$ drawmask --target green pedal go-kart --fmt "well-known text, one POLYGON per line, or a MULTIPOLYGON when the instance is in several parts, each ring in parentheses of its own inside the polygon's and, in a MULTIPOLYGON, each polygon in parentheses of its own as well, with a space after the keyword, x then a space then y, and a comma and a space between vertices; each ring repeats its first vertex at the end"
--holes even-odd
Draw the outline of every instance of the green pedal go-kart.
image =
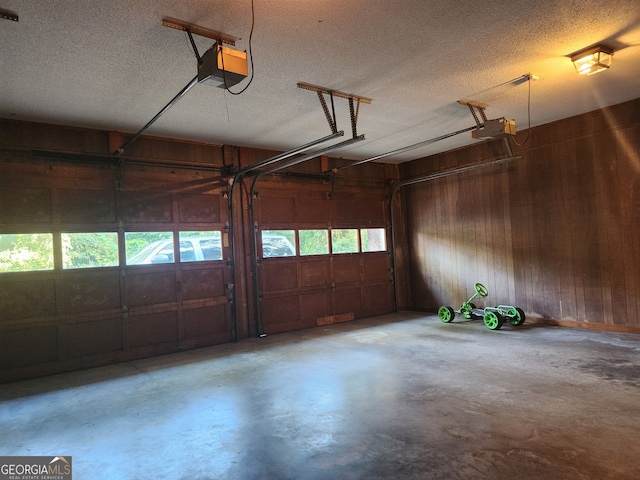
POLYGON ((492 330, 500 329, 506 321, 513 326, 521 326, 525 321, 525 315, 523 309, 508 305, 499 305, 496 307, 477 308, 471 301, 478 296, 485 297, 489 294, 486 287, 479 283, 475 283, 475 293, 456 310, 449 306, 441 306, 438 311, 438 316, 443 323, 450 323, 454 319, 456 313, 461 315, 467 319, 482 319, 486 327, 492 330))

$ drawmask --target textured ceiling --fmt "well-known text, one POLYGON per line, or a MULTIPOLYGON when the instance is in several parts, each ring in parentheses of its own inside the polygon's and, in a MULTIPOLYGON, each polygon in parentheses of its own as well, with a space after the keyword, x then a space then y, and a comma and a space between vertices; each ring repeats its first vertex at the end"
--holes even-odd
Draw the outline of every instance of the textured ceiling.
MULTIPOLYGON (((528 127, 527 100, 531 88, 531 126, 535 126, 640 97, 640 3, 636 0, 535 0, 441 1, 425 0, 255 0, 255 23, 252 46, 255 79, 245 92, 236 97, 219 88, 197 84, 145 134, 280 150, 287 150, 331 133, 316 94, 296 87, 300 81, 373 99, 359 109, 358 130, 367 139, 331 154, 350 159, 364 159, 475 125, 471 113, 456 101, 471 100, 487 104, 487 116, 516 119, 519 131, 528 127), (615 48, 612 69, 589 77, 578 76, 567 55, 598 42, 615 48), (530 83, 515 80, 529 72, 541 78, 530 83)), ((0 117, 136 133, 196 75, 196 61, 185 33, 160 25, 163 17, 171 17, 237 37, 236 49, 247 50, 251 23, 251 0, 100 0, 0 0, 0 10, 19 14, 19 22, 0 20, 0 117)), ((470 132, 386 160, 405 161, 473 143, 470 132)), ((338 127, 351 135, 347 100, 335 99, 338 127)), ((195 36, 201 54, 211 46, 213 40, 195 36)), ((231 89, 238 90, 246 85, 247 79, 231 89)))

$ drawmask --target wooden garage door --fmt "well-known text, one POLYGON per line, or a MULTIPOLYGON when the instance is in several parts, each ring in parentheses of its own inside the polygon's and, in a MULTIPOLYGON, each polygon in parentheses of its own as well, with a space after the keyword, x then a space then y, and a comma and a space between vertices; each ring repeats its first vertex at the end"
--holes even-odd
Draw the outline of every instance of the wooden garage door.
POLYGON ((228 206, 226 196, 211 172, 169 170, 164 168, 134 167, 121 169, 116 166, 69 163, 62 159, 54 162, 8 162, 0 165, 0 240, 39 234, 50 242, 52 263, 38 271, 5 271, 0 274, 0 369, 3 381, 169 352, 228 341, 232 336, 229 299, 231 240, 228 234, 228 206), (105 235, 115 243, 116 258, 109 266, 75 268, 67 266, 68 241, 76 235, 91 235, 97 232, 105 235), (168 263, 127 264, 127 234, 165 234, 173 240, 173 255, 168 263), (211 234, 219 238, 219 254, 214 258, 182 258, 182 237, 211 234))
POLYGON ((385 199, 383 195, 328 194, 324 191, 264 190, 260 192, 257 211, 258 225, 255 238, 258 245, 258 276, 259 320, 265 334, 305 328, 391 312, 394 308, 394 301, 390 259, 387 237, 385 199), (295 255, 268 257, 263 240, 266 231, 268 235, 282 234, 290 238, 295 250, 295 255), (327 248, 316 252, 305 250, 304 239, 307 232, 326 232, 327 248), (373 230, 380 231, 384 239, 384 247, 370 252, 359 239, 365 233, 373 230), (357 237, 353 250, 346 253, 340 253, 333 235, 337 231, 351 233, 357 237))

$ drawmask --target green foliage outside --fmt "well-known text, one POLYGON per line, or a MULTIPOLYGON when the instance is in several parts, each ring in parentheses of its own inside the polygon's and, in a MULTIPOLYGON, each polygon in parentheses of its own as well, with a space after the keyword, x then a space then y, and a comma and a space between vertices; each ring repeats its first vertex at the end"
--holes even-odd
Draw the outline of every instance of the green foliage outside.
POLYGON ((361 240, 361 247, 363 252, 367 252, 370 251, 369 246, 369 236, 366 232, 368 231, 364 230, 361 230, 360 234, 361 240))
POLYGON ((161 240, 165 240, 174 238, 172 232, 125 232, 125 248, 127 260, 129 260, 149 244, 161 240))
POLYGON ((118 237, 116 232, 105 232, 101 233, 81 233, 61 234, 63 261, 63 268, 82 268, 99 267, 118 266, 119 261, 118 248, 118 237))
POLYGON ((358 253, 358 229, 335 229, 331 231, 332 239, 332 252, 336 254, 343 253, 358 253))
MULTIPOLYGON (((13 272, 50 270, 54 269, 53 252, 53 234, 0 234, 0 272, 13 272)), ((116 232, 101 232, 97 233, 61 233, 63 268, 79 268, 117 266, 119 262, 118 257, 118 238, 116 232)), ((315 230, 298 230, 301 255, 320 255, 329 253, 328 229, 319 229, 315 230)), ((174 238, 172 232, 125 232, 125 246, 128 260, 152 242, 174 238)), ((343 253, 358 252, 358 229, 335 229, 331 231, 333 253, 343 253)), ((362 252, 386 250, 385 229, 361 229, 360 234, 362 252)), ((272 230, 268 233, 285 236, 292 244, 296 245, 296 230, 272 230)), ((204 231, 180 232, 180 237, 205 236, 220 235, 220 232, 204 231)))
POLYGON ((382 251, 386 250, 386 233, 384 228, 375 228, 373 229, 361 229, 360 233, 361 239, 361 248, 362 252, 373 252, 382 251))
POLYGON ((14 272, 27 271, 50 270, 54 269, 53 252, 53 239, 52 234, 2 234, 0 237, 0 272, 14 272))
POLYGON ((220 231, 180 231, 179 234, 180 239, 185 238, 194 237, 211 236, 215 236, 220 237, 220 231))
POLYGON ((300 250, 300 255, 310 255, 327 254, 329 253, 328 230, 299 230, 300 250))

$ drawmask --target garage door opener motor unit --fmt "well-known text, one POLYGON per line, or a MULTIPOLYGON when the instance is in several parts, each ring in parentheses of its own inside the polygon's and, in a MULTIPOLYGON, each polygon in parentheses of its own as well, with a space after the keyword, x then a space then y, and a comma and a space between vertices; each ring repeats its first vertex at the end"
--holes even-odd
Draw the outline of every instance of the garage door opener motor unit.
POLYGON ((243 80, 247 77, 248 73, 247 52, 238 50, 223 45, 217 41, 213 46, 202 55, 201 61, 198 65, 198 82, 205 84, 217 86, 221 88, 226 88, 235 85, 243 80))

